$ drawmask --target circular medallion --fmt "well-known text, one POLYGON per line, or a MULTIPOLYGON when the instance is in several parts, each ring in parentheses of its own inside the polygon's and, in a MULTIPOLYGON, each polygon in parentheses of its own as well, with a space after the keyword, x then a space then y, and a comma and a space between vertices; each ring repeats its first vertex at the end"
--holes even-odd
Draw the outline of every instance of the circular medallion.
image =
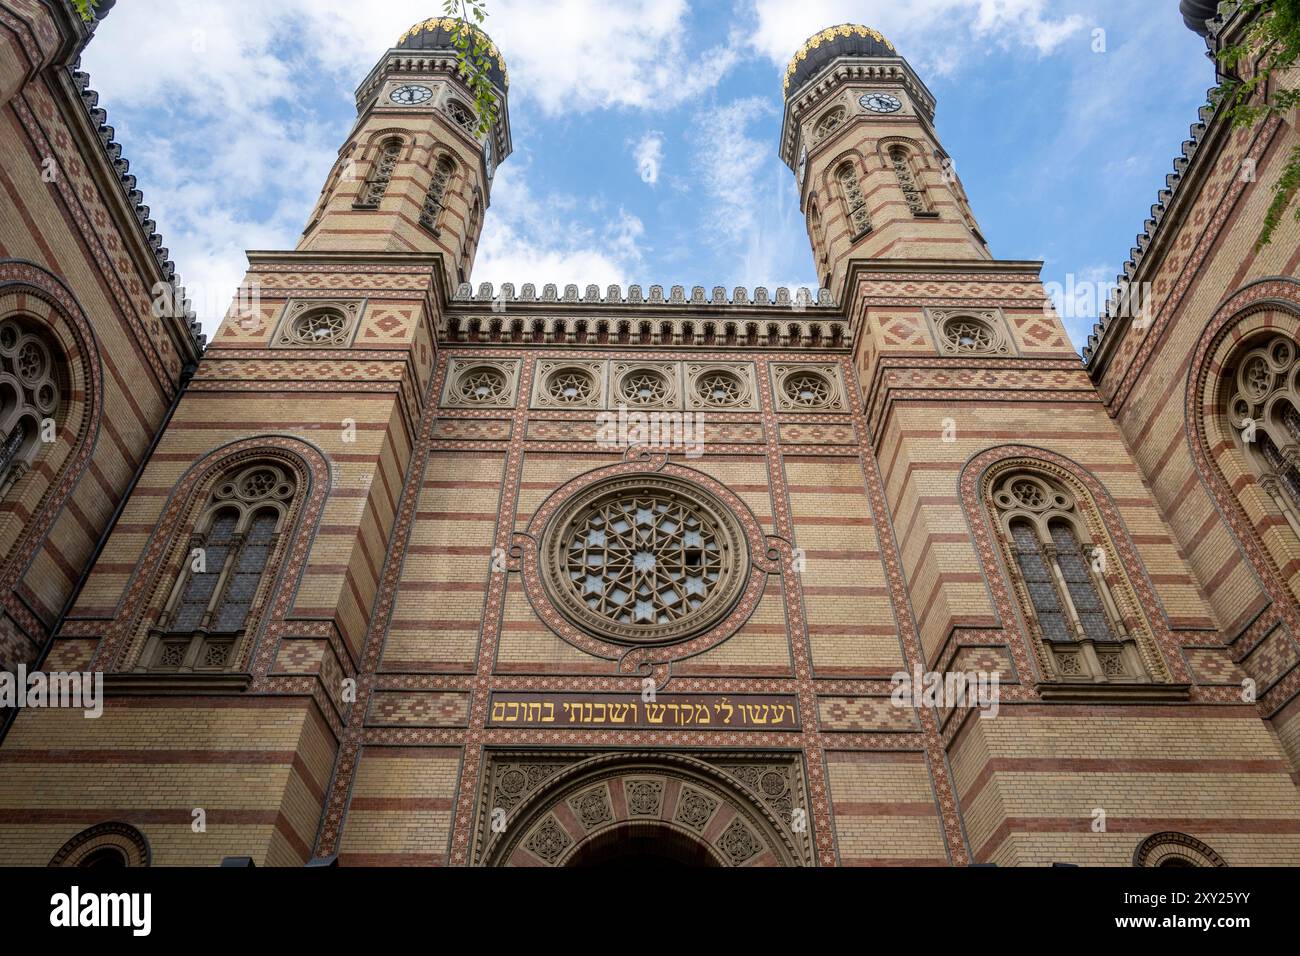
POLYGON ((664 474, 631 474, 593 483, 560 508, 546 525, 541 544, 542 577, 549 598, 565 617, 589 634, 623 644, 652 645, 684 641, 713 627, 732 610, 748 578, 750 561, 744 531, 732 511, 702 488, 664 474))

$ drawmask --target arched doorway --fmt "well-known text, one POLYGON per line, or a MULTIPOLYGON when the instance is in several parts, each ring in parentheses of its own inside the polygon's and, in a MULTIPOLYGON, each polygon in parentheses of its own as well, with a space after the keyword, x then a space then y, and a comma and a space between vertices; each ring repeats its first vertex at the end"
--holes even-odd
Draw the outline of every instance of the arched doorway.
POLYGON ((608 828, 582 845, 567 861, 567 866, 578 868, 649 868, 711 867, 721 865, 704 843, 681 832, 659 824, 631 824, 608 828))
POLYGON ((480 812, 477 864, 490 866, 581 867, 777 866, 811 865, 811 836, 794 821, 804 819, 804 790, 800 762, 787 756, 769 755, 744 762, 729 754, 730 762, 710 763, 693 755, 667 752, 572 754, 565 763, 533 752, 489 755, 480 812))

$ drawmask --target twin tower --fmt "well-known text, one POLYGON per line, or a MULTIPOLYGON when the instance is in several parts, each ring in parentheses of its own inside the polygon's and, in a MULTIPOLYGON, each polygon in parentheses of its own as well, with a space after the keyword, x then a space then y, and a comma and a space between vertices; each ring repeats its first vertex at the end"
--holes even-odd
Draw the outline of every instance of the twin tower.
MULTIPOLYGON (((964 260, 990 258, 951 159, 944 152, 933 127, 935 99, 908 63, 881 33, 861 25, 841 25, 818 32, 799 49, 784 75, 785 108, 780 155, 795 174, 819 282, 841 298, 849 260, 856 258, 964 260)), ((459 74, 452 32, 464 28, 457 20, 434 18, 411 27, 364 81, 357 94, 359 117, 298 247, 303 252, 347 251, 440 253, 452 289, 469 281, 497 166, 512 152, 508 104, 509 78, 501 52, 485 37, 490 76, 499 102, 498 120, 482 133, 469 91, 459 74)))

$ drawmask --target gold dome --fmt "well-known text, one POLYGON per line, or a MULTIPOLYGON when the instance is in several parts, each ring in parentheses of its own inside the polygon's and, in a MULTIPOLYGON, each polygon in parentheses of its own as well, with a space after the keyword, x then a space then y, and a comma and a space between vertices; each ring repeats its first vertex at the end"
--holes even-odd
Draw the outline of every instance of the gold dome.
POLYGON ((455 48, 451 39, 460 32, 468 30, 484 41, 487 57, 493 69, 489 70, 492 79, 499 80, 504 88, 508 89, 509 79, 505 61, 498 48, 484 30, 465 21, 453 18, 434 17, 415 24, 399 37, 395 48, 413 50, 451 50, 455 48))
POLYGON ((784 91, 788 93, 797 74, 802 79, 810 76, 837 55, 844 54, 895 56, 897 53, 892 43, 880 33, 872 28, 857 24, 842 24, 822 30, 808 39, 791 60, 785 74, 784 91))

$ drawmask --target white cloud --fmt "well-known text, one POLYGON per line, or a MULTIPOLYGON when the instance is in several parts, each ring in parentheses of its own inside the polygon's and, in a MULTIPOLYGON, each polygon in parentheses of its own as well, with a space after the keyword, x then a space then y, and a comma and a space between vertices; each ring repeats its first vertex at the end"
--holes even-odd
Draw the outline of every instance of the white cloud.
MULTIPOLYGON (((209 334, 214 330, 245 271, 244 248, 293 248, 344 135, 333 123, 320 122, 323 115, 350 109, 351 91, 404 30, 441 9, 427 0, 361 0, 325 3, 315 0, 222 0, 137 0, 115 7, 84 56, 95 87, 103 91, 162 232, 209 334), (124 119, 134 108, 151 129, 134 137, 124 119), (161 114, 168 129, 156 129, 161 114)), ((687 51, 689 7, 686 0, 638 0, 612 5, 595 0, 558 0, 545 4, 515 0, 491 0, 487 28, 507 58, 518 115, 520 97, 549 115, 609 107, 668 108, 711 89, 740 58, 740 35, 694 59, 687 51)), ((525 268, 619 282, 634 255, 641 222, 633 217, 614 218, 610 231, 585 248, 569 229, 561 245, 527 246, 531 235, 498 185, 493 206, 506 220, 489 227, 477 272, 502 269, 510 259, 525 268), (574 257, 561 262, 558 249, 574 257)), ((657 180, 661 156, 648 139, 637 159, 652 162, 651 181, 657 180)), ((549 197, 549 208, 556 210, 563 197, 549 197)))
POLYGON ((768 97, 748 97, 702 111, 694 118, 693 176, 707 200, 701 219, 705 230, 712 233, 725 276, 715 277, 743 284, 770 282, 772 276, 787 275, 811 266, 806 244, 797 239, 802 230, 792 176, 776 155, 767 134, 751 135, 753 125, 776 112, 776 104, 768 97))
POLYGON ((642 181, 652 186, 658 183, 664 150, 664 141, 663 134, 658 131, 648 131, 635 145, 633 151, 638 174, 642 181))
MULTIPOLYGON (((114 9, 102 32, 126 36, 126 20, 133 26, 132 37, 146 37, 147 70, 137 68, 138 58, 122 56, 96 64, 97 71, 111 72, 120 96, 153 95, 175 85, 202 84, 219 96, 274 97, 291 85, 294 71, 322 67, 359 82, 381 54, 410 26, 438 12, 439 4, 423 0, 360 0, 326 3, 315 0, 224 0, 219 4, 189 0, 137 0, 114 9), (272 54, 285 41, 301 41, 303 62, 290 65, 272 54), (204 53, 192 51, 196 36, 207 46, 204 53), (214 87, 208 81, 220 74, 225 80, 214 87)), ((740 34, 694 58, 687 50, 690 8, 686 0, 627 0, 614 5, 596 0, 490 0, 485 27, 504 55, 511 77, 512 95, 530 97, 549 114, 614 106, 661 107, 674 105, 712 88, 740 57, 740 34)))
POLYGON ((804 40, 825 27, 842 23, 861 23, 880 30, 919 71, 934 75, 950 74, 959 68, 963 52, 955 43, 972 52, 983 52, 991 44, 1004 48, 1016 45, 1027 46, 1041 55, 1049 54, 1086 25, 1083 18, 1075 14, 1054 18, 1046 13, 1046 0, 911 0, 903 4, 892 0, 803 0, 799 4, 781 0, 754 0, 757 24, 750 41, 753 47, 783 69, 804 40))
POLYGON ((525 156, 517 155, 497 175, 493 190, 493 213, 487 219, 473 274, 475 283, 534 283, 540 291, 544 283, 598 285, 603 289, 611 284, 625 285, 637 281, 636 274, 644 262, 640 242, 645 229, 640 219, 621 208, 590 226, 572 214, 582 201, 575 197, 557 193, 537 196, 527 181, 530 166, 525 156))

